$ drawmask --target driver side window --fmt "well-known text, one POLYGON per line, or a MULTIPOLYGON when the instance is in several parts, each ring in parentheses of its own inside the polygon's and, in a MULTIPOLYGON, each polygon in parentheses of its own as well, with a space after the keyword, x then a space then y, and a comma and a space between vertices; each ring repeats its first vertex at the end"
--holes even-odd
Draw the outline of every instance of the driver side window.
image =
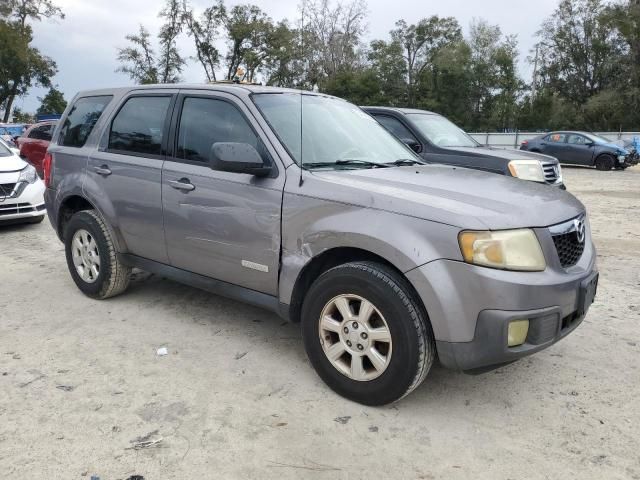
POLYGON ((266 150, 259 139, 240 112, 236 107, 227 101, 209 98, 189 97, 184 99, 178 134, 178 143, 176 157, 182 160, 207 163, 213 143, 222 142, 246 143, 253 146, 259 152, 265 163, 270 164, 266 150))
POLYGON ((588 142, 586 138, 584 136, 576 134, 572 134, 568 136, 567 142, 568 144, 577 145, 584 145, 588 142))
POLYGON ((413 142, 418 143, 414 135, 397 119, 387 115, 375 115, 376 120, 380 123, 389 131, 395 135, 395 136, 404 141, 409 140, 413 142))

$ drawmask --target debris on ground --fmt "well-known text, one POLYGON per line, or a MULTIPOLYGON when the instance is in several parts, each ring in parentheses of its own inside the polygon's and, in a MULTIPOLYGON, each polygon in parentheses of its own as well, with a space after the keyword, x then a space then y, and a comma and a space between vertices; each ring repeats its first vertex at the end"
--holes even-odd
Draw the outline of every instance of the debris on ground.
POLYGON ((246 356, 248 352, 244 352, 242 353, 238 353, 235 355, 235 359, 238 360, 239 360, 245 356, 246 356))
POLYGON ((344 425, 348 423, 351 418, 351 416, 341 416, 343 417, 338 417, 333 420, 338 423, 339 423, 344 425))
POLYGON ((139 450, 151 448, 160 448, 164 439, 158 435, 158 430, 154 430, 154 431, 130 441, 132 445, 131 447, 128 447, 124 450, 139 450))
POLYGON ((157 355, 159 356, 163 356, 168 355, 168 351, 167 347, 162 347, 157 349, 157 355))

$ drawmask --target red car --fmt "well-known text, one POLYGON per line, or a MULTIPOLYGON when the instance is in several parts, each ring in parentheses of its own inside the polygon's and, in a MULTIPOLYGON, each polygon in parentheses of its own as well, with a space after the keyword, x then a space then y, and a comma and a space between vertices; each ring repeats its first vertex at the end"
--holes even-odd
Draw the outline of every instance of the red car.
POLYGON ((22 136, 16 139, 16 143, 20 151, 20 156, 26 159, 29 163, 35 167, 39 176, 42 177, 43 173, 42 163, 57 123, 56 121, 47 121, 32 125, 22 136))

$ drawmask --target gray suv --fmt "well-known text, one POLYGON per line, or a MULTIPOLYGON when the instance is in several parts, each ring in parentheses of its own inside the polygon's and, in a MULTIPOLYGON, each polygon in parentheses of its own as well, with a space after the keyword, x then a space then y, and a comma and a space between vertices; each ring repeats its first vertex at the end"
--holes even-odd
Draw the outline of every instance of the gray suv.
POLYGON ((503 365, 552 345, 578 326, 593 301, 597 284, 596 255, 584 206, 570 194, 554 188, 478 171, 441 165, 425 165, 415 153, 356 106, 326 95, 265 87, 221 84, 148 86, 84 92, 74 98, 58 126, 44 163, 47 208, 52 225, 65 246, 69 271, 80 291, 99 300, 120 294, 128 287, 131 269, 138 268, 268 309, 301 324, 307 355, 321 378, 338 393, 363 404, 378 405, 398 400, 422 383, 436 357, 448 368, 477 372, 503 365))

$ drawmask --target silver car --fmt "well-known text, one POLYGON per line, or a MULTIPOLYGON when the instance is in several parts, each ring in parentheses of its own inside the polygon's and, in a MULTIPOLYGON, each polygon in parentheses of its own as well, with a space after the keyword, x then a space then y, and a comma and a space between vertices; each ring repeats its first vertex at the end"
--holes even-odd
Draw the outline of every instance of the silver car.
POLYGON ((22 223, 41 223, 46 213, 43 195, 45 190, 44 184, 37 175, 35 168, 19 157, 17 153, 4 141, 0 139, 0 226, 9 224, 22 223))
POLYGON ((585 208, 575 197, 561 190, 475 170, 427 164, 359 108, 340 99, 314 93, 255 86, 217 84, 148 86, 84 92, 74 97, 57 128, 44 164, 47 208, 52 225, 64 243, 69 271, 80 291, 99 300, 125 292, 133 266, 271 310, 294 322, 300 322, 309 359, 322 379, 339 394, 363 404, 378 405, 398 400, 421 384, 436 358, 448 368, 476 372, 492 369, 548 347, 574 330, 582 321, 595 296, 598 277, 595 251, 585 208))

